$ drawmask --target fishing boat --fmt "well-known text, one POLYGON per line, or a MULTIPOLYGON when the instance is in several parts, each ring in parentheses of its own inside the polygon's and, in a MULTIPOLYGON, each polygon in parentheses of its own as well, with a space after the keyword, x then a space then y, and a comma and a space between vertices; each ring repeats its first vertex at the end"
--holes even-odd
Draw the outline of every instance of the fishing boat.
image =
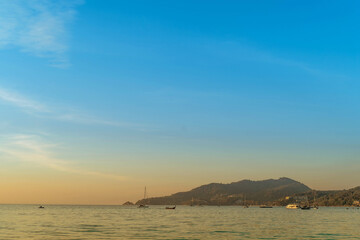
POLYGON ((297 204, 289 204, 285 207, 288 209, 298 209, 301 207, 297 204))
POLYGON ((266 205, 260 205, 260 208, 274 208, 272 206, 266 205))
POLYGON ((175 210, 176 209, 176 205, 173 207, 168 207, 164 208, 166 209, 173 210, 171 209, 175 210))
POLYGON ((194 205, 194 200, 193 196, 191 202, 190 206, 193 207, 194 205))
POLYGON ((314 194, 313 207, 311 208, 315 209, 319 209, 318 205, 316 203, 316 194, 314 190, 314 194))
MULTIPOLYGON (((142 204, 141 204, 137 207, 140 208, 148 208, 150 207, 144 204, 146 203, 142 204)), ((147 196, 146 193, 146 185, 144 191, 144 196, 143 201, 145 202, 147 196)))
POLYGON ((141 204, 137 207, 140 208, 149 208, 149 206, 142 204, 141 204))
POLYGON ((248 204, 246 202, 246 194, 244 197, 244 203, 243 208, 249 208, 248 204))
POLYGON ((311 209, 308 199, 307 195, 306 197, 306 204, 300 207, 301 210, 310 210, 311 209))
POLYGON ((46 208, 43 206, 39 206, 40 209, 46 208))
POLYGON ((303 206, 299 208, 302 210, 310 210, 312 208, 309 206, 303 206))

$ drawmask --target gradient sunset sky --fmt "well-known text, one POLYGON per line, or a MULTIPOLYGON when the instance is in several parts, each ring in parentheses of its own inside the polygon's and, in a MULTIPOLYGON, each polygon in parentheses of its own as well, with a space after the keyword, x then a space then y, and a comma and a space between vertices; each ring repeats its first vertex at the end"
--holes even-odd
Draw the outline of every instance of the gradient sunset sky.
POLYGON ((142 198, 144 186, 148 186, 148 197, 166 195, 212 182, 226 183, 245 179, 260 180, 270 178, 289 177, 316 189, 341 189, 360 186, 360 1, 122 1, 0 0, 0 203, 83 204, 120 204, 128 200, 135 201, 142 198))

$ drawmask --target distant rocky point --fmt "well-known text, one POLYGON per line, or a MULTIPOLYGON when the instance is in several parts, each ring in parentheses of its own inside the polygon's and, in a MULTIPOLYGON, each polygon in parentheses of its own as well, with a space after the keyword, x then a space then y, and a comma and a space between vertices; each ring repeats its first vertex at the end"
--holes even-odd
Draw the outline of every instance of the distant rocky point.
POLYGON ((244 180, 227 184, 217 183, 212 183, 195 188, 189 191, 176 193, 169 196, 151 198, 139 200, 136 204, 157 205, 259 205, 263 204, 277 206, 284 206, 293 203, 307 204, 321 206, 356 206, 360 207, 360 186, 346 190, 324 191, 313 190, 301 183, 286 177, 276 179, 271 179, 259 181, 244 180))
POLYGON ((227 184, 217 183, 213 183, 201 186, 186 192, 181 192, 168 196, 151 198, 139 200, 136 204, 165 205, 243 205, 273 204, 275 202, 290 196, 311 191, 309 187, 301 183, 286 177, 283 177, 278 179, 271 179, 259 181, 244 180, 227 184))
POLYGON ((129 201, 126 202, 121 205, 126 206, 131 206, 135 204, 129 201))

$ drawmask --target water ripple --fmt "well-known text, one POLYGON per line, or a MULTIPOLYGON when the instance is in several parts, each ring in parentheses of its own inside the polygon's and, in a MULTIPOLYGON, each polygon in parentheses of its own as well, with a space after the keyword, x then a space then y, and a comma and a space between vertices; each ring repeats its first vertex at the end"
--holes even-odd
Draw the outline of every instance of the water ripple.
POLYGON ((197 207, 179 206, 173 211, 165 210, 163 206, 152 206, 148 209, 138 209, 134 207, 108 206, 48 206, 44 209, 38 210, 37 206, 27 205, 0 205, 0 239, 53 240, 70 240, 153 239, 275 239, 340 239, 360 239, 360 229, 357 224, 360 220, 360 210, 354 209, 350 211, 345 208, 321 208, 317 210, 304 211, 298 210, 289 210, 284 208, 262 209, 253 207, 245 209, 241 207, 197 207))

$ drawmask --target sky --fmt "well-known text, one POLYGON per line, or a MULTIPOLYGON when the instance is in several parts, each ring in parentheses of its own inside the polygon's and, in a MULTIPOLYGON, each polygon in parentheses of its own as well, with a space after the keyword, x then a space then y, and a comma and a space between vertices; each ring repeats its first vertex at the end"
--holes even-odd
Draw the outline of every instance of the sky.
POLYGON ((270 178, 289 177, 318 190, 343 189, 360 186, 360 81, 360 2, 356 1, 189 1, 162 1, 0 0, 0 203, 83 204, 120 204, 128 200, 135 201, 142 198, 145 185, 149 197, 166 195, 214 182, 228 183, 244 179, 261 180, 270 178))

